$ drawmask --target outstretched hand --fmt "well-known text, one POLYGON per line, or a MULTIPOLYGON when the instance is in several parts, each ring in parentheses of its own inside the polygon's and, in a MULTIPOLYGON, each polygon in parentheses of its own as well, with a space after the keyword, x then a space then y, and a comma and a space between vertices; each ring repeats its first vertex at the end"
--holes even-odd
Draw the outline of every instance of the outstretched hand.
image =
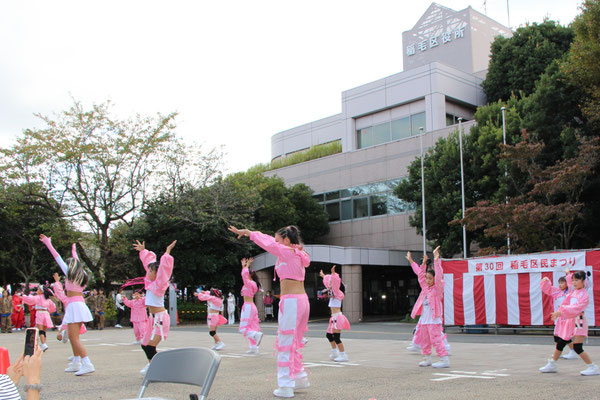
POLYGON ((439 246, 435 248, 433 252, 434 256, 434 259, 437 260, 440 258, 440 254, 439 251, 441 246, 439 246))
POLYGON ((322 279, 325 275, 323 271, 324 270, 320 270, 319 274, 322 279))
POLYGON ((60 278, 58 274, 58 273, 55 272, 53 275, 53 277, 56 283, 59 283, 60 282, 60 278))
POLYGON ((246 229, 238 229, 232 225, 230 226, 229 226, 228 230, 236 234, 238 239, 239 239, 244 236, 246 236, 250 237, 250 230, 246 229))
POLYGON ((171 243, 171 244, 167 246, 165 254, 170 254, 171 251, 174 247, 177 241, 178 240, 176 240, 171 243))
POLYGON ((249 268, 249 267, 252 263, 254 260, 254 258, 244 258, 241 260, 242 268, 249 268))
POLYGON ((412 258, 411 252, 409 250, 406 255, 406 258, 409 262, 410 263, 412 264, 414 262, 412 258))
POLYGON ((335 272, 336 265, 333 265, 331 271, 331 273, 332 275, 336 273, 335 272))
POLYGON ((554 322, 560 315, 561 317, 561 312, 559 311, 557 311, 551 314, 551 318, 554 322))
POLYGON ((144 241, 140 243, 137 239, 135 244, 134 242, 133 245, 133 246, 135 250, 140 252, 144 250, 145 250, 145 241, 144 241))
POLYGON ((40 234, 39 236, 39 240, 42 241, 44 241, 46 238, 51 239, 51 237, 47 237, 43 234, 40 234))

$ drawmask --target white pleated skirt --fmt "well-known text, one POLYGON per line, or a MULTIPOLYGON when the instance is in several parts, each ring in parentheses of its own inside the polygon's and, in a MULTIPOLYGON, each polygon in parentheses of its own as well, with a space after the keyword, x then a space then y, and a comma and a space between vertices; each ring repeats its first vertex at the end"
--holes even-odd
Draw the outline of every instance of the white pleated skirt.
POLYGON ((62 324, 85 322, 93 321, 93 317, 89 309, 85 303, 80 301, 76 301, 69 304, 68 303, 62 323, 62 324))

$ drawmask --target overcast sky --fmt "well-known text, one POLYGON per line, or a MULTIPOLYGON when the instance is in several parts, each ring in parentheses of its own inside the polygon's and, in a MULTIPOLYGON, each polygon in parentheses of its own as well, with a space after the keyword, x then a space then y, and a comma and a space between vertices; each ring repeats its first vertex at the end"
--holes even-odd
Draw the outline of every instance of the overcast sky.
MULTIPOLYGON (((402 71, 402 32, 411 29, 432 2, 421 0, 318 0, 288 1, 284 0, 180 1, 82 1, 6 1, 0 2, 0 147, 9 147, 24 129, 42 126, 33 113, 51 114, 67 109, 72 103, 71 96, 88 106, 110 100, 115 104, 114 111, 119 116, 179 112, 177 133, 187 141, 195 141, 210 147, 224 145, 227 172, 245 170, 252 165, 269 161, 271 136, 281 131, 341 112, 341 92, 402 71)), ((513 0, 509 2, 510 22, 513 27, 548 17, 566 25, 579 13, 580 0, 513 0)), ((507 25, 507 0, 487 0, 487 16, 507 25)), ((439 4, 458 11, 468 6, 484 13, 484 1, 442 0, 439 4)))

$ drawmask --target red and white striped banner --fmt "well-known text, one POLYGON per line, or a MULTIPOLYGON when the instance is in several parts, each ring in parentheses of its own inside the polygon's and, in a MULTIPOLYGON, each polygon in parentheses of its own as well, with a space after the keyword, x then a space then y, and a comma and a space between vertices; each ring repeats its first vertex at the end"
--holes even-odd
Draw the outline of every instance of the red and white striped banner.
POLYGON ((586 270, 591 272, 590 280, 591 286, 588 290, 590 302, 585 312, 590 326, 600 326, 600 284, 594 286, 593 282, 600 282, 600 251, 589 251, 585 252, 559 252, 529 255, 495 257, 466 260, 442 260, 445 284, 444 311, 444 325, 478 325, 487 324, 510 325, 553 325, 550 315, 554 310, 554 300, 541 292, 540 281, 547 276, 557 287, 559 278, 565 275, 564 270, 568 267, 572 270, 586 270))

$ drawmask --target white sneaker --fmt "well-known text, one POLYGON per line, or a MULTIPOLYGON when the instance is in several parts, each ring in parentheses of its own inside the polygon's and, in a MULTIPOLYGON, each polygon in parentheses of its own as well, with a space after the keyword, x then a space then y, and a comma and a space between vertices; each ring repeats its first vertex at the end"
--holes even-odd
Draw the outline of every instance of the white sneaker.
POLYGON ((218 350, 217 351, 222 349, 226 346, 225 345, 224 343, 220 341, 221 342, 219 342, 214 346, 214 350, 218 350))
POLYGON ((144 368, 139 371, 142 376, 145 377, 145 376, 150 365, 150 363, 148 363, 144 368))
POLYGON ((579 356, 574 350, 570 350, 566 355, 561 355, 560 358, 567 359, 578 359, 579 357, 579 356))
POLYGON ((67 343, 69 339, 68 336, 68 332, 67 330, 63 330, 61 333, 62 337, 62 341, 63 343, 67 343))
POLYGON ((216 350, 217 344, 215 343, 211 348, 211 350, 216 350))
POLYGON ((277 397, 287 398, 291 398, 294 397, 294 389, 290 387, 279 387, 278 389, 274 390, 273 394, 277 397))
POLYGON ((348 361, 348 358, 345 352, 341 353, 340 352, 339 356, 334 359, 334 361, 339 362, 344 362, 348 361))
POLYGON ((305 345, 308 343, 308 339, 305 337, 303 337, 302 340, 302 344, 305 345))
POLYGON ((67 372, 77 372, 79 371, 81 367, 81 363, 79 362, 71 362, 68 366, 64 371, 67 372))
POLYGON ((304 378, 295 380, 295 385, 294 389, 305 389, 310 387, 310 385, 309 381, 307 377, 304 378))
POLYGON ((332 350, 332 351, 329 357, 331 360, 335 360, 338 356, 339 358, 339 351, 337 350, 332 350))
POLYGON ((422 360, 419 364, 420 367, 425 367, 430 366, 432 365, 431 360, 431 356, 426 356, 423 361, 422 360))
POLYGON ((432 367, 435 368, 448 368, 450 365, 448 358, 448 356, 442 356, 438 362, 432 364, 432 367))
POLYGON ((68 359, 71 363, 72 361, 73 360, 75 356, 73 355, 72 355, 68 357, 68 359))
POLYGON ((555 373, 558 371, 558 367, 555 361, 551 359, 549 359, 547 364, 543 367, 539 368, 539 371, 543 373, 555 373))
POLYGON ((252 348, 247 351, 246 350, 246 354, 251 355, 258 355, 259 353, 259 349, 257 348, 252 348))
POLYGON ((587 376, 600 375, 600 371, 597 365, 595 364, 589 364, 587 369, 583 371, 580 372, 581 375, 587 376))
POLYGON ((415 344, 411 343, 411 345, 406 348, 409 351, 414 352, 418 352, 420 353, 422 349, 421 348, 421 347, 415 344))
POLYGON ((44 353, 48 348, 48 345, 46 343, 42 343, 40 346, 40 347, 44 353))
POLYGON ((256 342, 256 346, 259 346, 261 342, 263 337, 263 333, 261 332, 257 332, 254 336, 254 338, 253 338, 256 342))
POLYGON ((92 373, 96 370, 91 362, 88 363, 83 363, 81 364, 81 368, 76 372, 75 373, 76 376, 79 376, 87 374, 92 373))
POLYGON ((132 345, 139 345, 143 342, 141 340, 137 340, 137 341, 132 342, 132 345))
POLYGON ((117 324, 113 327, 117 328, 121 328, 123 327, 119 324, 117 324))

